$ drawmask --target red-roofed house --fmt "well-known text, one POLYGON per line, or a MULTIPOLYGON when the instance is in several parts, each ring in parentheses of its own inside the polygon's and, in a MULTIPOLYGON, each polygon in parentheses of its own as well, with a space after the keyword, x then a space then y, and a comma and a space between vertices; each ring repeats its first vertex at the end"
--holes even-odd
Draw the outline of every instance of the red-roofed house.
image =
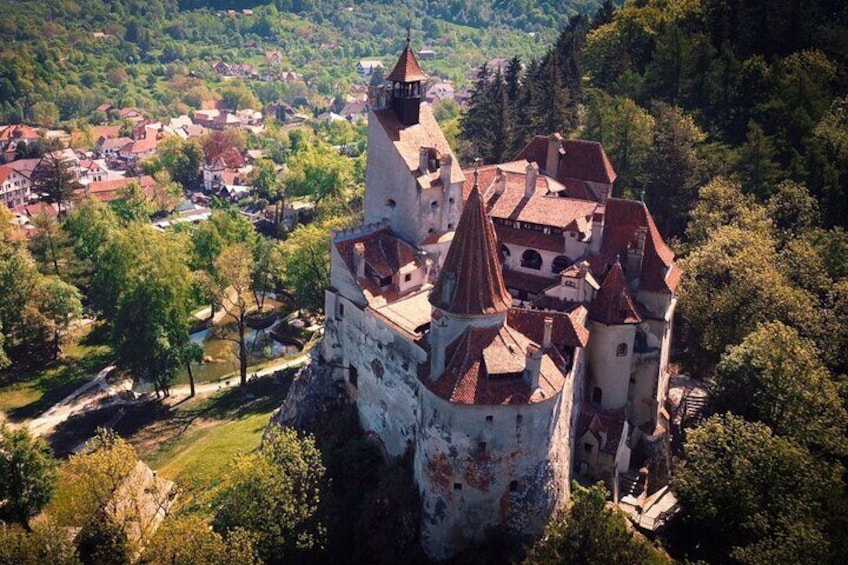
POLYGON ((28 199, 30 194, 31 182, 29 178, 9 165, 0 165, 0 202, 4 202, 9 209, 24 204, 28 199))

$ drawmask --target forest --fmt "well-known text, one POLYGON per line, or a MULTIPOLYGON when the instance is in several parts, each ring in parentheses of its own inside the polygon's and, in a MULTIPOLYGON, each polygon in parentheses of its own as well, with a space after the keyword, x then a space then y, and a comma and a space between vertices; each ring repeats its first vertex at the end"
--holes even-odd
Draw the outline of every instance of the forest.
POLYGON ((529 60, 515 57, 504 74, 481 66, 468 112, 456 119, 465 158, 480 156, 486 163, 510 160, 534 134, 558 133, 602 142, 617 172, 616 196, 643 199, 685 270, 678 306, 679 368, 709 384, 712 416, 687 436, 672 484, 683 504, 683 515, 664 542, 675 558, 738 563, 837 563, 845 553, 845 477, 848 392, 848 304, 847 219, 848 155, 848 6, 840 2, 639 0, 617 7, 607 0, 593 17, 573 16, 549 51, 529 60))

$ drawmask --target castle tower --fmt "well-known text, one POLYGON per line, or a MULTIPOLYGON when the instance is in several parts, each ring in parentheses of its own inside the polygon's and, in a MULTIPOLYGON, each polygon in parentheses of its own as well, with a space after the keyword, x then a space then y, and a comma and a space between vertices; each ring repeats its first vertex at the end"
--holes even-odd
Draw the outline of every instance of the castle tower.
POLYGON ((427 80, 428 76, 421 69, 411 45, 409 33, 406 40, 406 46, 394 68, 386 78, 386 80, 392 82, 391 101, 391 106, 401 123, 406 127, 414 125, 419 123, 419 118, 421 99, 421 82, 427 80))
POLYGON ((630 293, 624 272, 619 262, 615 262, 607 275, 595 299, 592 303, 589 316, 592 322, 592 332, 589 345, 590 373, 589 395, 592 402, 604 409, 618 409, 627 405, 637 326, 642 320, 635 301, 630 293))
POLYGON ((444 355, 443 348, 470 326, 481 327, 502 325, 513 300, 504 283, 500 262, 497 253, 497 242, 493 227, 486 213, 475 177, 475 183, 467 201, 439 277, 428 299, 434 308, 434 322, 431 326, 431 343, 433 350, 431 370, 434 377, 438 376, 443 368, 444 355))
POLYGON ((406 45, 395 66, 386 78, 391 87, 387 93, 382 86, 374 89, 369 114, 366 170, 365 223, 376 223, 387 219, 393 232, 414 246, 426 245, 437 271, 451 239, 444 234, 455 230, 462 210, 462 189, 465 179, 458 162, 434 117, 431 107, 422 101, 422 82, 428 78, 421 69, 407 36, 406 45))

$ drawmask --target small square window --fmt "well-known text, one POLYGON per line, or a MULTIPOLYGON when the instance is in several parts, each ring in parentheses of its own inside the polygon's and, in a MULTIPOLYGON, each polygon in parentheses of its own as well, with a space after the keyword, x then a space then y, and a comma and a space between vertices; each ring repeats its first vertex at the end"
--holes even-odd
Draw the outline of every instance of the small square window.
POLYGON ((516 415, 516 425, 519 426, 522 424, 523 420, 523 416, 521 414, 517 414, 519 415, 516 415))
POLYGON ((338 308, 338 316, 339 318, 343 318, 344 316, 344 304, 340 302, 338 308))
POLYGON ((489 423, 493 422, 493 416, 491 415, 487 415, 486 418, 486 422, 489 423))
POLYGON ((509 492, 513 493, 518 491, 518 480, 514 480, 510 482, 509 487, 509 492))
POLYGON ((404 280, 406 282, 410 282, 412 277, 411 273, 409 273, 405 275, 404 280))
POLYGON ((593 449, 593 445, 589 443, 584 443, 583 448, 584 448, 584 452, 588 454, 591 454, 593 449))
POLYGON ((462 484, 458 482, 455 482, 453 485, 453 490, 456 491, 461 491, 462 489, 462 484))
POLYGON ((477 451, 480 453, 485 453, 487 447, 487 443, 482 441, 477 443, 477 451))

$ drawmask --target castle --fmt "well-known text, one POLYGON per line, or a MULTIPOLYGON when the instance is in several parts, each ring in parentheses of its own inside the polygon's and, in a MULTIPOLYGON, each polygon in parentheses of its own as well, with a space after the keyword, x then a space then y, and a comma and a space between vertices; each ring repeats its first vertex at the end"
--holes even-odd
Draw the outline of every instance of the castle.
POLYGON ((421 94, 426 77, 408 43, 386 81, 391 84, 373 90, 369 115, 364 226, 332 233, 330 286, 325 295, 326 324, 322 359, 345 384, 365 430, 379 440, 390 457, 413 451, 414 477, 422 499, 421 541, 430 557, 443 559, 482 539, 493 527, 528 535, 540 533, 550 514, 568 501, 571 479, 604 480, 617 492, 618 476, 643 465, 653 446, 666 440, 668 421, 665 405, 675 292, 681 273, 644 203, 611 197, 615 173, 600 143, 538 135, 510 162, 463 171, 421 94))

